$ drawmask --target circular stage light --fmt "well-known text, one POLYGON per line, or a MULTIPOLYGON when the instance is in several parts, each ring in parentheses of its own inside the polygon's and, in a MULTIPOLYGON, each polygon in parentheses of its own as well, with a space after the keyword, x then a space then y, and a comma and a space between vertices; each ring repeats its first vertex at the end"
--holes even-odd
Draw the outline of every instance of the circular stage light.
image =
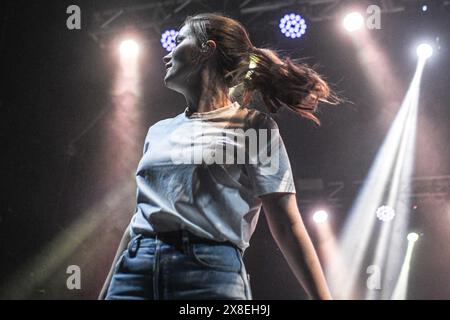
POLYGON ((419 236, 417 233, 413 232, 411 234, 410 232, 407 236, 407 240, 411 242, 416 242, 418 240, 419 236))
POLYGON ((328 213, 325 211, 323 210, 319 210, 314 213, 313 218, 314 221, 319 224, 325 222, 328 218, 328 213))
POLYGON ((344 27, 347 31, 352 32, 361 29, 364 23, 364 19, 362 15, 358 12, 351 12, 344 17, 343 22, 344 27))
POLYGON ((137 42, 133 40, 129 39, 121 42, 120 47, 120 52, 122 56, 127 57, 131 57, 129 58, 135 57, 138 55, 139 51, 139 46, 137 42))
POLYGON ((416 50, 417 56, 422 59, 427 59, 432 56, 433 53, 433 49, 431 45, 424 43, 423 43, 419 45, 418 46, 416 50))
POLYGON ((167 30, 162 34, 161 39, 160 41, 163 47, 169 52, 173 50, 175 48, 176 44, 176 37, 178 33, 178 32, 172 29, 171 30, 167 30))
POLYGON ((384 222, 391 221, 395 216, 395 211, 392 207, 388 206, 380 206, 376 211, 376 215, 378 219, 384 222))
POLYGON ((292 13, 284 15, 284 17, 280 19, 279 26, 281 32, 287 37, 293 39, 302 37, 306 32, 307 27, 306 22, 301 16, 297 14, 292 13))

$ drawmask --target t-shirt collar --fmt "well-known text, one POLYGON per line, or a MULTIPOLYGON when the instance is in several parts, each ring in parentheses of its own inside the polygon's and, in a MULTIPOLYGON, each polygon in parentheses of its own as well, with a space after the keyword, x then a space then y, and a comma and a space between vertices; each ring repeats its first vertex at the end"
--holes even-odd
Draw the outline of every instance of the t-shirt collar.
POLYGON ((191 112, 187 106, 184 112, 184 114, 185 118, 190 119, 208 119, 216 117, 225 113, 231 109, 238 108, 240 107, 239 103, 236 100, 235 102, 220 108, 205 112, 191 112))

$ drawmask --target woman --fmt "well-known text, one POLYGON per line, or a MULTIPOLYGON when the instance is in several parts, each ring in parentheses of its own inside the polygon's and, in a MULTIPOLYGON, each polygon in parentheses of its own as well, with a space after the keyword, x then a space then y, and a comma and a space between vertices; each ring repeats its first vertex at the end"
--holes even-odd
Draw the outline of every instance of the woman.
POLYGON ((283 61, 272 51, 254 47, 244 27, 235 20, 217 14, 200 14, 186 19, 178 34, 174 50, 163 58, 167 71, 164 81, 167 87, 184 95, 188 105, 184 112, 173 118, 162 120, 150 127, 145 142, 144 153, 137 170, 137 209, 123 237, 100 297, 108 299, 251 299, 251 290, 242 257, 255 227, 262 205, 272 234, 293 272, 312 299, 331 299, 320 264, 297 207, 294 184, 289 160, 275 121, 265 113, 245 107, 254 91, 258 91, 269 111, 276 112, 283 104, 302 116, 318 122, 313 114, 319 101, 327 101, 331 93, 326 83, 312 69, 288 60, 283 61), (243 106, 230 100, 229 88, 240 88, 243 106))

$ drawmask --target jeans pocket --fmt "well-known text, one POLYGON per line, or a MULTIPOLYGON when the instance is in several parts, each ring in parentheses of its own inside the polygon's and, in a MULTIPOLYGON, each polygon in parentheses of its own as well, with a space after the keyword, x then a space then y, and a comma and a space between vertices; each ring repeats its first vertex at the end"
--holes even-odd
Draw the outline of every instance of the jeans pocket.
POLYGON ((241 261, 239 258, 239 254, 238 249, 230 245, 222 244, 192 244, 192 256, 194 260, 197 264, 201 266, 209 269, 213 269, 219 271, 236 272, 240 272, 241 268, 241 261))
POLYGON ((120 271, 124 273, 133 274, 152 274, 154 266, 155 252, 154 248, 139 248, 135 255, 130 255, 128 250, 126 250, 120 265, 120 271))

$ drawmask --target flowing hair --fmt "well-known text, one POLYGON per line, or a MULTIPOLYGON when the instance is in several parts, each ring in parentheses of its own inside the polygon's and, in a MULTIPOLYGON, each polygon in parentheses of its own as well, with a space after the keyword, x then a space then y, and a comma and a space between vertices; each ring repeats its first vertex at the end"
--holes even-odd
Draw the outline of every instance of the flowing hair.
POLYGON ((209 40, 215 40, 218 57, 215 66, 217 74, 222 77, 229 88, 233 87, 242 86, 242 96, 244 105, 249 103, 254 92, 259 92, 269 112, 275 113, 284 105, 301 116, 320 124, 319 119, 314 115, 320 102, 331 104, 338 104, 339 98, 332 91, 329 86, 317 72, 304 63, 295 62, 289 58, 281 58, 274 50, 258 48, 253 45, 245 28, 241 23, 231 18, 216 13, 204 13, 187 17, 184 22, 191 30, 199 46, 209 40))

